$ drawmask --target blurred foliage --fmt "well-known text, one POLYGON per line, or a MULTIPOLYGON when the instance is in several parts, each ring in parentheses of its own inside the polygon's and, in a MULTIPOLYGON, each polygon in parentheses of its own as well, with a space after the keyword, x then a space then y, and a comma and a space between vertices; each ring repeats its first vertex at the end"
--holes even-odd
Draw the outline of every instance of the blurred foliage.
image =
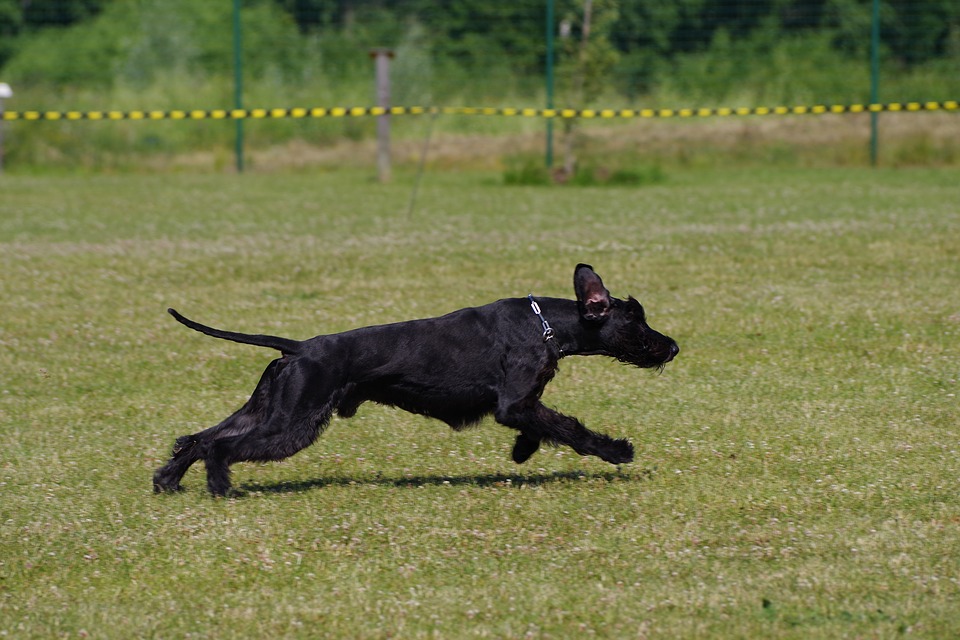
MULTIPOLYGON (((472 74, 497 74, 497 81, 542 74, 545 52, 545 0, 514 0, 508 4, 469 0, 440 4, 425 0, 246 0, 243 5, 245 71, 256 77, 271 71, 301 75, 308 62, 319 60, 326 75, 348 74, 366 62, 355 52, 375 46, 416 48, 424 63, 419 70, 427 73, 450 66, 472 74)), ((179 0, 0 0, 0 65, 6 78, 29 82, 109 84, 118 81, 148 82, 159 70, 182 69, 189 72, 221 73, 232 67, 232 3, 179 0)), ((612 88, 628 94, 642 93, 665 76, 666 71, 689 56, 748 45, 753 56, 776 50, 783 40, 798 41, 811 37, 837 55, 864 56, 869 46, 872 0, 676 0, 668 4, 657 0, 597 0, 591 58, 600 63, 603 73, 589 73, 594 82, 599 76, 612 88)), ((881 0, 881 36, 886 59, 906 68, 960 55, 960 3, 955 0, 881 0)), ((559 51, 575 57, 584 0, 556 0, 557 23, 571 25, 570 36, 560 39, 559 51)))
MULTIPOLYGON (((103 2, 99 11, 44 14, 51 16, 56 24, 64 24, 76 17, 80 22, 71 28, 56 27, 41 29, 23 36, 15 56, 4 68, 5 75, 19 83, 41 83, 53 85, 111 85, 115 83, 148 85, 161 75, 176 71, 199 75, 228 73, 233 67, 232 4, 225 2, 192 2, 188 0, 148 0, 103 2)), ((244 37, 244 65, 253 75, 262 75, 268 68, 292 72, 301 53, 295 22, 280 8, 272 3, 260 2, 247 7, 242 13, 244 37)), ((85 2, 64 1, 67 8, 85 2)), ((22 18, 25 22, 29 14, 24 12, 22 18)), ((13 0, 0 0, 1 5, 13 0)))

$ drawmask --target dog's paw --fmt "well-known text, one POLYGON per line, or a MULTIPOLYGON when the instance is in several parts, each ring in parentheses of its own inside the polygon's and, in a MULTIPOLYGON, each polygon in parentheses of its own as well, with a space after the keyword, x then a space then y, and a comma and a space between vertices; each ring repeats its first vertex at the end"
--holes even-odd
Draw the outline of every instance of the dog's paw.
POLYGON ((159 494, 168 494, 179 493, 185 491, 184 487, 178 484, 178 485, 171 487, 166 487, 154 484, 154 493, 159 494))
POLYGON ((183 491, 184 489, 179 483, 178 481, 173 481, 163 477, 162 475, 158 473, 153 477, 153 484, 154 492, 158 494, 165 493, 174 493, 183 491))
POLYGON ((539 450, 540 444, 540 439, 532 438, 524 434, 521 434, 517 436, 515 445, 512 452, 512 458, 516 464, 521 464, 525 462, 535 453, 539 450))

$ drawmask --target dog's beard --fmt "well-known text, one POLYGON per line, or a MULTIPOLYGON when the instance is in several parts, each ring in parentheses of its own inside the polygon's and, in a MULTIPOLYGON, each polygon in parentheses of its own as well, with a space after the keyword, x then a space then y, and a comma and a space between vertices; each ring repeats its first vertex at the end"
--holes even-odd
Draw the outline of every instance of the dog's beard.
POLYGON ((661 374, 670 359, 668 347, 665 355, 661 356, 655 352, 651 351, 647 342, 637 335, 624 332, 619 337, 620 342, 614 356, 619 362, 646 369, 655 369, 661 374))

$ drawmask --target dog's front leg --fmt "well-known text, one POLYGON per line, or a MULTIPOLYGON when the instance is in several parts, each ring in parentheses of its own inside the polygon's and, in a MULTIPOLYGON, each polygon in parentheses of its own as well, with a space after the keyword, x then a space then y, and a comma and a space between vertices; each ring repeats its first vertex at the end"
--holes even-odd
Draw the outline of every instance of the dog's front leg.
POLYGON ((581 455, 593 455, 613 464, 627 463, 633 461, 633 446, 628 440, 614 439, 606 435, 591 431, 574 418, 562 414, 546 407, 538 400, 527 400, 503 405, 495 411, 495 418, 500 424, 520 430, 513 452, 513 458, 518 464, 526 461, 537 449, 541 440, 553 444, 569 446, 581 455))

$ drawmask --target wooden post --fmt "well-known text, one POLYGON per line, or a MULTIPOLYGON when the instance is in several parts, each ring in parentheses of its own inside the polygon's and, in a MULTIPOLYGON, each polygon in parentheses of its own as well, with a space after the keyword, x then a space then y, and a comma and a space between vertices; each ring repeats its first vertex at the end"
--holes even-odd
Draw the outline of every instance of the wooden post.
MULTIPOLYGON (((390 86, 389 67, 390 61, 394 56, 394 51, 386 49, 374 49, 369 54, 375 60, 376 78, 376 94, 377 106, 386 109, 390 109, 390 86)), ((378 178, 381 183, 385 183, 391 181, 390 130, 390 114, 378 115, 377 128, 377 135, 378 145, 377 158, 378 178)))
MULTIPOLYGON (((580 109, 584 108, 584 88, 587 58, 587 48, 591 31, 592 15, 592 0, 584 0, 584 11, 577 67, 574 75, 573 101, 580 109)), ((565 136, 565 146, 564 175, 566 180, 572 179, 576 171, 576 157, 574 151, 575 130, 578 123, 576 119, 570 118, 564 120, 565 136)))

